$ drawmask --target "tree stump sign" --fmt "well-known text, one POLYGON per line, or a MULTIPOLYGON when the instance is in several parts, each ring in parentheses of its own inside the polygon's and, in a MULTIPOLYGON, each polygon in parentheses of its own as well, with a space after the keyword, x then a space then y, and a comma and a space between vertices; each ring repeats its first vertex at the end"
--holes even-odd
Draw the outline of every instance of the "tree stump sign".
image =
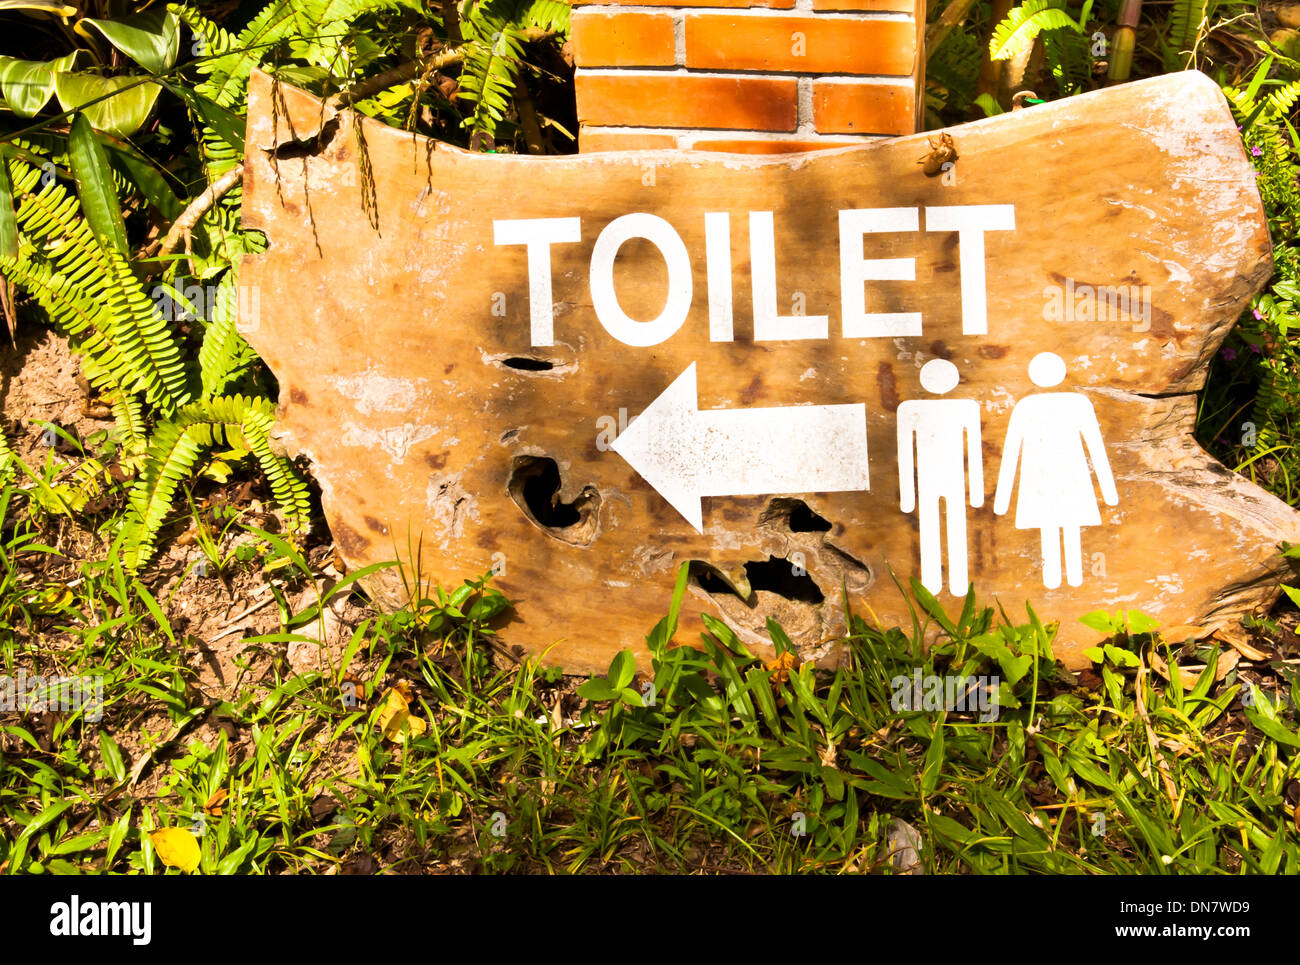
MULTIPOLYGON (((470 154, 327 106, 260 73, 251 84, 243 204, 245 225, 265 231, 269 250, 244 260, 239 281, 258 290, 262 312, 241 329, 281 382, 281 440, 312 462, 333 536, 350 567, 419 554, 425 577, 449 586, 489 571, 513 603, 503 637, 574 671, 602 669, 625 646, 644 656, 644 635, 665 608, 678 565, 692 563, 685 614, 713 613, 761 650, 768 616, 779 619, 805 658, 834 661, 846 594, 885 623, 911 622, 897 582, 917 578, 954 614, 971 583, 981 599, 1060 618, 1058 654, 1074 667, 1099 635, 1076 621, 1091 610, 1140 610, 1168 624, 1224 624, 1276 597, 1282 540, 1300 540, 1300 516, 1215 461, 1192 440, 1196 395, 1222 338, 1271 273, 1271 247, 1259 196, 1226 102, 1210 79, 1191 71, 1133 83, 936 132, 799 155, 761 156, 658 150, 543 158, 470 154)), ((405 603, 397 572, 385 569, 367 584, 382 603, 405 603)))

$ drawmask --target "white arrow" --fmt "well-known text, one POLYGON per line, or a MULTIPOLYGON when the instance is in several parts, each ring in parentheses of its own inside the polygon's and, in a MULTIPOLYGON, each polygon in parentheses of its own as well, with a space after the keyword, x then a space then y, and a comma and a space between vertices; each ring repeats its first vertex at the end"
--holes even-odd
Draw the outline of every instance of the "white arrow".
POLYGON ((691 365, 618 436, 611 446, 698 531, 703 533, 701 497, 868 490, 869 486, 865 404, 774 407, 733 410, 699 410, 695 362, 691 365))

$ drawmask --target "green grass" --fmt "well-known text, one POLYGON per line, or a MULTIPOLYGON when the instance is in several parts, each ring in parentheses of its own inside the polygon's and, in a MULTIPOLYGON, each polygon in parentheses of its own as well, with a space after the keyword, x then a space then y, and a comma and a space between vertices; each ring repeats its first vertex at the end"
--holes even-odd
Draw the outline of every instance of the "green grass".
MULTIPOLYGON (((57 522, 27 512, 32 482, 0 493, 0 670, 103 676, 103 718, 89 721, 86 711, 55 714, 0 713, 0 867, 6 873, 167 873, 147 834, 158 827, 185 827, 200 837, 202 873, 541 872, 890 872, 890 829, 905 821, 921 838, 920 865, 928 873, 1282 873, 1300 870, 1294 807, 1299 775, 1296 677, 1277 665, 1278 700, 1257 687, 1244 705, 1235 672, 1215 682, 1216 650, 1166 642, 1155 632, 1114 638, 1127 657, 1107 660, 1084 689, 1051 658, 1055 626, 978 607, 972 598, 955 624, 918 585, 913 626, 881 629, 850 613, 846 661, 833 673, 798 664, 781 671, 751 655, 724 624, 708 618, 696 642, 677 623, 683 580, 666 616, 648 635, 654 674, 637 676, 628 654, 578 689, 556 671, 505 659, 489 625, 507 602, 481 580, 446 594, 409 575, 412 604, 398 613, 367 612, 335 669, 296 677, 277 656, 268 675, 242 681, 233 700, 210 702, 193 684, 188 641, 167 624, 165 603, 124 569, 115 546, 99 564, 60 558, 41 530, 57 522), (1000 677, 996 714, 892 709, 894 677, 921 674, 1000 677), (394 685, 410 694, 410 712, 428 725, 387 740, 377 719, 394 685), (1147 672, 1152 652, 1169 662, 1207 664, 1188 689, 1147 672), (934 622, 941 640, 927 651, 919 644, 934 622), (363 663, 363 687, 343 676, 363 663)), ((312 574, 303 552, 272 533, 254 531, 272 565, 266 571, 280 605, 280 632, 245 639, 246 652, 277 655, 320 615, 327 598, 295 614, 286 601, 312 574)), ((770 625, 778 654, 792 649, 778 625, 770 625)), ((353 593, 355 573, 330 594, 353 593)))

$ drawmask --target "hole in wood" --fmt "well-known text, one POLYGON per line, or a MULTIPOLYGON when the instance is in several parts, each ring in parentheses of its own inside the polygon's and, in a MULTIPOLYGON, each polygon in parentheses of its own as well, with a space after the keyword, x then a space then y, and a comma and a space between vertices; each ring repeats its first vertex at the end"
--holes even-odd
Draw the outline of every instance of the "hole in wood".
POLYGON ((529 357, 509 357, 501 361, 504 366, 521 371, 550 371, 555 367, 555 363, 548 360, 529 357))
POLYGON ((824 602, 824 595, 816 583, 803 568, 786 559, 769 556, 767 561, 747 561, 743 566, 748 593, 748 597, 717 567, 706 561, 690 560, 689 576, 696 586, 715 597, 735 597, 751 610, 758 605, 757 591, 761 590, 773 593, 788 601, 816 605, 824 602))
POLYGON ((810 508, 803 500, 795 498, 776 498, 771 501, 759 520, 760 524, 769 523, 783 524, 791 532, 828 532, 833 527, 830 522, 810 508))
POLYGON ((549 534, 565 542, 577 545, 588 545, 596 536, 601 495, 594 487, 586 486, 572 502, 564 502, 560 497, 562 482, 556 460, 546 457, 520 456, 515 458, 507 489, 512 499, 530 521, 549 534))
POLYGON ((802 567, 796 568, 790 560, 769 556, 768 561, 752 561, 745 564, 744 568, 751 587, 755 591, 764 590, 772 592, 789 600, 819 605, 825 598, 819 587, 806 571, 798 572, 802 567))
POLYGON ((754 603, 753 598, 746 599, 736 587, 724 577, 719 569, 708 562, 697 560, 690 560, 688 573, 690 580, 701 589, 712 596, 729 595, 738 599, 747 606, 752 607, 754 603))

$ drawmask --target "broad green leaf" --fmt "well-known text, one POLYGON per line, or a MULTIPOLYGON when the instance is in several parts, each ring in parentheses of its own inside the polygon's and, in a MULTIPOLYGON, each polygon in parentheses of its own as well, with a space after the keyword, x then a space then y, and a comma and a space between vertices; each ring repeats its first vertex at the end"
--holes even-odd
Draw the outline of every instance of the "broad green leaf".
POLYGON ((128 137, 144 124, 153 108, 161 89, 158 84, 143 80, 138 76, 104 77, 83 72, 65 72, 55 74, 55 90, 60 104, 66 110, 81 110, 95 128, 120 137, 128 137))
POLYGON ((1283 724, 1279 720, 1273 719, 1261 708, 1260 704, 1267 702, 1267 698, 1257 704, 1243 708, 1246 715, 1252 724, 1266 736, 1277 742, 1293 747, 1300 747, 1300 733, 1292 732, 1283 724))
POLYGON ((1132 635, 1150 633, 1160 626, 1160 622, 1136 610, 1126 610, 1125 615, 1128 630, 1132 635))
POLYGON ((992 95, 988 93, 981 93, 976 99, 974 103, 984 111, 985 116, 994 116, 1003 113, 1002 107, 992 95))
POLYGON ((114 20, 83 18, 76 23, 74 30, 89 39, 96 30, 113 46, 153 73, 164 73, 175 64, 179 51, 179 19, 162 5, 151 10, 114 20))
POLYGON ((937 622, 950 637, 956 638, 960 635, 942 606, 931 592, 914 577, 910 582, 913 595, 924 611, 937 622))
POLYGON ((625 649, 619 651, 612 660, 607 675, 607 680, 612 690, 621 690, 629 685, 635 674, 635 659, 631 650, 625 649))
POLYGON ((619 692, 620 697, 625 703, 635 707, 643 707, 644 703, 639 693, 631 687, 621 688, 619 692))
POLYGON ((619 692, 610 687, 607 681, 601 678, 593 678, 579 687, 577 691, 579 696, 591 701, 598 701, 613 700, 619 698, 619 692))
POLYGON ((1140 661, 1136 654, 1128 650, 1108 644, 1104 644, 1102 648, 1105 654, 1116 666, 1123 667, 1136 667, 1140 666, 1140 661))
POLYGON ((1102 633, 1113 634, 1115 630, 1110 614, 1102 610, 1097 610, 1086 614, 1078 618, 1079 622, 1090 628, 1102 633))
POLYGON ((8 173, 8 160, 5 152, 0 150, 0 259, 12 259, 18 256, 18 237, 12 189, 8 173))
POLYGON ((0 89, 7 104, 18 116, 33 117, 46 106, 54 92, 56 73, 73 69, 81 51, 74 51, 64 57, 49 61, 29 61, 0 55, 0 89))
POLYGON ((101 755, 105 768, 115 781, 120 782, 124 780, 126 775, 125 765, 119 747, 106 731, 101 731, 99 737, 101 755))
POLYGON ((96 137, 90 121, 79 112, 73 119, 69 136, 69 159, 86 219, 101 244, 113 247, 124 255, 129 254, 124 223, 105 152, 96 137))
POLYGON ((834 768, 823 765, 820 769, 820 775, 826 788, 827 794, 831 800, 838 801, 843 799, 845 787, 843 775, 834 768))

